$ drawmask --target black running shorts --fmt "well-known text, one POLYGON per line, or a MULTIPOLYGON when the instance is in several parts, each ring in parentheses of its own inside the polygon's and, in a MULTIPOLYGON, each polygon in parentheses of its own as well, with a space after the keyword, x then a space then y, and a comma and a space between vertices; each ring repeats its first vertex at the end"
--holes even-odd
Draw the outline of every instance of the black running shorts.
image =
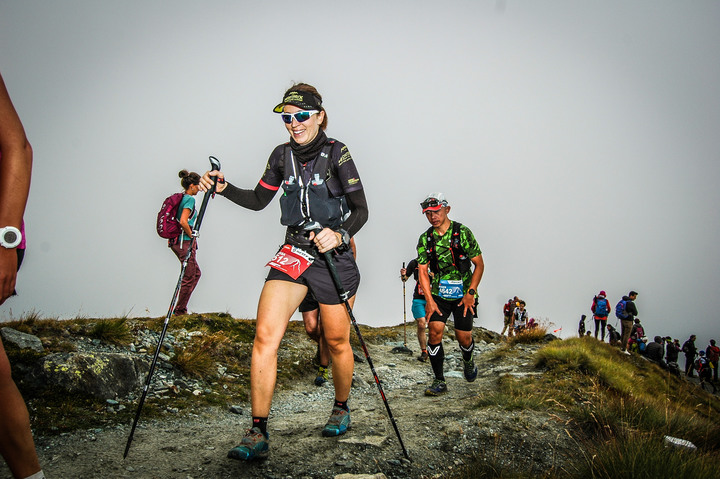
POLYGON ((453 315, 454 326, 456 330, 465 331, 472 331, 473 325, 473 318, 477 317, 477 309, 478 301, 476 297, 475 302, 475 313, 472 313, 468 308, 467 315, 463 316, 463 307, 461 299, 449 301, 433 295, 433 299, 436 303, 438 308, 442 314, 442 316, 436 312, 431 316, 430 321, 439 321, 446 323, 450 315, 453 315))
POLYGON ((306 296, 298 308, 298 311, 302 313, 315 310, 319 308, 319 305, 309 290, 306 296))
MULTIPOLYGON (((276 280, 293 282, 307 286, 318 303, 327 304, 338 304, 342 303, 325 261, 324 255, 320 255, 301 276, 296 279, 271 267, 265 281, 276 280)), ((355 295, 359 286, 360 275, 351 250, 344 251, 344 252, 332 255, 341 282, 344 288, 349 294, 348 298, 355 295)))

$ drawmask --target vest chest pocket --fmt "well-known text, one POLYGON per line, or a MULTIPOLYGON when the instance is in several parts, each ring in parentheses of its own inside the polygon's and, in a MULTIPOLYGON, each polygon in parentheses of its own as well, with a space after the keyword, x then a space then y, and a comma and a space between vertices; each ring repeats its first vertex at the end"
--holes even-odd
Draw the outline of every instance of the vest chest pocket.
POLYGON ((282 185, 284 192, 280 199, 281 217, 281 224, 285 226, 298 226, 302 224, 305 218, 302 212, 302 189, 296 181, 284 181, 282 185))

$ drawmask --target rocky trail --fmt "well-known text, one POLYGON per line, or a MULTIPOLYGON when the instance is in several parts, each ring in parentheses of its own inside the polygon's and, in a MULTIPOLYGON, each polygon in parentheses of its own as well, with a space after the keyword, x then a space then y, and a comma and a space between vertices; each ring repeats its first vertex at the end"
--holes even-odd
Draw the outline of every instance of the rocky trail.
MULTIPOLYGON (((513 464, 526 471, 546 471, 553 467, 563 467, 577 446, 564 428, 564 421, 558 417, 532 411, 508 411, 494 407, 477 407, 478 396, 495 390, 502 375, 537 375, 531 356, 539 345, 515 345, 512 353, 498 358, 492 352, 502 345, 477 341, 475 356, 479 371, 477 381, 468 384, 463 377, 459 349, 449 333, 445 339, 445 365, 449 392, 441 397, 426 397, 423 390, 432 380, 430 364, 417 361, 417 345, 413 355, 392 353, 402 341, 368 345, 370 355, 385 392, 410 459, 405 458, 364 355, 356 358, 355 376, 350 399, 352 427, 345 435, 335 438, 321 437, 321 430, 329 415, 334 396, 331 384, 315 387, 312 375, 276 392, 269 421, 270 455, 266 460, 243 463, 225 458, 227 451, 238 443, 250 422, 250 405, 239 402, 235 411, 214 407, 161 419, 140 419, 128 458, 122 457, 130 425, 80 431, 49 437, 35 437, 43 468, 49 478, 266 478, 270 479, 305 478, 368 477, 381 473, 388 478, 432 478, 453 477, 477 455, 504 466, 513 464)), ((4 465, 0 465, 0 478, 11 477, 4 465)))

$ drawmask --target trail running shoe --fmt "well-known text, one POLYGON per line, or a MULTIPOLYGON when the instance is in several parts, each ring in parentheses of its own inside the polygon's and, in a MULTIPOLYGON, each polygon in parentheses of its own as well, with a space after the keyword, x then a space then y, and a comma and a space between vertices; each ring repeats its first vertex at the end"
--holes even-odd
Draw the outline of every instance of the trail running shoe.
POLYGON ((329 380, 329 373, 328 368, 320 366, 318 369, 317 377, 315 378, 314 383, 317 386, 321 386, 329 380))
POLYGON ((334 405, 330 418, 322 430, 322 435, 326 437, 338 436, 344 434, 350 427, 350 412, 334 405))
POLYGON ((422 353, 418 356, 417 360, 423 362, 427 361, 427 360, 429 356, 427 352, 428 351, 422 351, 422 353))
POLYGON ((228 458, 239 460, 250 460, 263 458, 267 457, 269 450, 269 437, 267 433, 263 434, 258 427, 253 427, 247 431, 246 435, 242 439, 240 444, 229 451, 227 455, 228 458))
POLYGON ((473 357, 468 361, 463 360, 464 366, 464 375, 465 379, 469 382, 473 382, 477 378, 478 370, 474 362, 473 357))
POLYGON ((447 393, 447 386, 444 380, 435 379, 431 385, 425 391, 425 396, 438 396, 442 394, 447 393))

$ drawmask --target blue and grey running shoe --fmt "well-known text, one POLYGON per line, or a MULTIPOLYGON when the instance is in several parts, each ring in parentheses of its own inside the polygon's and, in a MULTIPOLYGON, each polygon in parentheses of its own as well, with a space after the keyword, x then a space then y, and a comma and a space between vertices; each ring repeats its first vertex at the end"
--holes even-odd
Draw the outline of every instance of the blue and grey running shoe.
POLYGON ((228 458, 239 460, 248 460, 264 458, 268 456, 269 450, 269 437, 267 433, 262 433, 259 428, 253 427, 247 431, 246 435, 242 439, 240 444, 229 451, 227 455, 228 458))
POLYGON ((442 394, 447 393, 447 386, 445 380, 434 379, 433 383, 425 391, 425 396, 438 396, 442 394))
POLYGON ((334 405, 330 418, 322 431, 322 436, 329 437, 336 436, 344 434, 350 427, 350 412, 334 405))
POLYGON ((464 375, 465 379, 469 382, 473 382, 477 378, 478 370, 474 362, 473 357, 468 361, 463 360, 464 366, 464 375))

